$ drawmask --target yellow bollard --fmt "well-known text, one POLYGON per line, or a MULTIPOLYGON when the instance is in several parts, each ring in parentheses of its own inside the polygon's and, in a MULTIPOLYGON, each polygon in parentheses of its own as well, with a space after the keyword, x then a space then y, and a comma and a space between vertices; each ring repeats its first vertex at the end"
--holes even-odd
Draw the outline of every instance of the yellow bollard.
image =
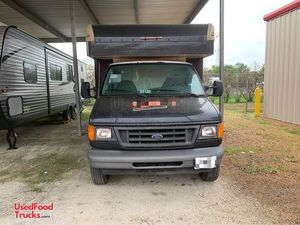
POLYGON ((260 101, 261 95, 261 90, 258 86, 255 90, 255 117, 259 117, 260 115, 261 105, 260 101))

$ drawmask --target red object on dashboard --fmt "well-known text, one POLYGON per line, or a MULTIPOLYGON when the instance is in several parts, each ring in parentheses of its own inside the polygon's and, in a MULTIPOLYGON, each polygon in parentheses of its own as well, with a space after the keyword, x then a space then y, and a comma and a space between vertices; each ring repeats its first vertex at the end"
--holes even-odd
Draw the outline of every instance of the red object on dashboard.
POLYGON ((161 102, 159 101, 149 101, 148 104, 149 107, 154 107, 162 105, 161 104, 161 102))

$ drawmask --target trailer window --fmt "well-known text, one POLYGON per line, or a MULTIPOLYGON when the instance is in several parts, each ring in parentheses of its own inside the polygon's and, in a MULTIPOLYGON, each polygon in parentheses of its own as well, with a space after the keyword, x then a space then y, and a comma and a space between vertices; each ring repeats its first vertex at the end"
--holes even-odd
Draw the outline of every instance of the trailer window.
POLYGON ((205 94, 204 90, 199 77, 195 70, 189 64, 163 63, 138 63, 136 64, 124 64, 111 66, 107 74, 102 91, 102 95, 134 95, 138 94, 147 95, 167 95, 178 96, 195 95, 200 96, 205 94))
POLYGON ((57 65, 51 64, 50 65, 50 76, 51 80, 62 81, 62 67, 57 65))
POLYGON ((71 65, 67 65, 67 80, 68 82, 72 82, 74 80, 73 77, 73 66, 71 65))
POLYGON ((25 62, 23 62, 23 64, 24 78, 25 82, 32 83, 37 83, 37 66, 33 64, 25 62))

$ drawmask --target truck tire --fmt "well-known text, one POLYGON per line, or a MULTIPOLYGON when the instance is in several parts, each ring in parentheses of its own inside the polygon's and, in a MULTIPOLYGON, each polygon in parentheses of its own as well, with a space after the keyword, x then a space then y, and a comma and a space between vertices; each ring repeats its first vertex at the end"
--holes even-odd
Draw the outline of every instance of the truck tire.
POLYGON ((108 181, 109 176, 103 174, 101 169, 97 168, 90 167, 91 175, 92 180, 94 184, 99 185, 103 185, 107 183, 108 181))
POLYGON ((205 181, 212 182, 218 179, 220 171, 220 167, 219 165, 215 168, 211 169, 211 171, 202 173, 200 173, 200 176, 204 182, 205 181))
POLYGON ((63 114, 62 117, 63 115, 63 120, 66 122, 70 122, 71 120, 71 112, 69 107, 68 110, 67 108, 64 112, 63 110, 63 114))
POLYGON ((71 119, 75 120, 76 118, 76 111, 75 107, 70 107, 71 117, 71 119))

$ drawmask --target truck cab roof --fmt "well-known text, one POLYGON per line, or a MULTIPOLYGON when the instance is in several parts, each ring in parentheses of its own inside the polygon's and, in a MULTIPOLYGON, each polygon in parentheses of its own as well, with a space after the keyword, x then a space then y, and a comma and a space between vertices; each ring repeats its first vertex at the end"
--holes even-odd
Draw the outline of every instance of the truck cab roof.
POLYGON ((149 60, 145 61, 147 60, 143 61, 132 61, 118 62, 110 64, 112 66, 118 65, 135 64, 157 64, 155 63, 161 64, 159 63, 168 64, 175 64, 192 65, 191 63, 179 61, 163 61, 149 60))

